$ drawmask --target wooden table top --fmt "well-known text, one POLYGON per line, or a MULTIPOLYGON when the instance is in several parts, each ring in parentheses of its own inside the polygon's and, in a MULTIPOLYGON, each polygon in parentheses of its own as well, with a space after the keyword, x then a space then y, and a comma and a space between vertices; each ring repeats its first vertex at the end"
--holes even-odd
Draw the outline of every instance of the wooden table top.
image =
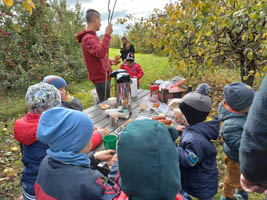
MULTIPOLYGON (((124 123, 131 118, 139 115, 142 111, 142 110, 139 105, 144 99, 144 98, 149 96, 150 92, 149 90, 138 89, 138 92, 137 97, 133 98, 132 97, 131 108, 132 112, 129 117, 130 118, 125 119, 121 119, 119 118, 118 122, 118 126, 112 126, 110 121, 109 117, 105 115, 104 110, 103 110, 98 106, 100 105, 95 105, 89 108, 84 110, 83 112, 87 114, 92 120, 93 121, 95 126, 98 127, 103 127, 110 131, 111 134, 115 134, 114 131, 124 123)), ((103 142, 94 150, 98 151, 99 150, 103 150, 104 148, 103 142)))

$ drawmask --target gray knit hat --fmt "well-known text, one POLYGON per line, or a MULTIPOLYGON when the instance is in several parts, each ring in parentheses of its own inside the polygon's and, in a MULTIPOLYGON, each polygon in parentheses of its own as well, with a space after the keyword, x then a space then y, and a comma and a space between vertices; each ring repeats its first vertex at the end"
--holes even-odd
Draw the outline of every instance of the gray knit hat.
POLYGON ((28 87, 28 88, 25 99, 27 104, 28 104, 30 111, 34 113, 39 114, 46 110, 47 110, 53 107, 60 107, 61 105, 61 96, 59 91, 55 86, 42 82, 37 84, 28 87))
POLYGON ((227 104, 233 109, 237 111, 241 111, 247 108, 252 104, 254 97, 254 89, 244 83, 240 82, 234 82, 224 87, 224 98, 227 104))
POLYGON ((199 85, 194 92, 191 92, 186 95, 185 94, 184 103, 193 108, 199 111, 204 112, 210 112, 212 107, 212 103, 210 98, 208 95, 210 91, 210 87, 207 83, 203 83, 199 85))

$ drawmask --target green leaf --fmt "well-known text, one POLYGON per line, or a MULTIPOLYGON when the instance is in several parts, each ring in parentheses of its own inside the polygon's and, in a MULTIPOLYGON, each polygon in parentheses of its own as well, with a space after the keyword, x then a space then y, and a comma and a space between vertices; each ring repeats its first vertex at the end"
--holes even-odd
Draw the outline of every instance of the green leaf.
POLYGON ((239 26, 237 27, 233 30, 233 32, 238 34, 242 31, 242 27, 239 26))
POLYGON ((259 32, 261 32, 262 28, 262 25, 260 24, 256 24, 256 30, 259 32))
POLYGON ((249 51, 247 55, 247 56, 249 60, 253 60, 253 52, 251 51, 249 51))
POLYGON ((248 76, 243 76, 243 80, 245 81, 248 80, 248 76))

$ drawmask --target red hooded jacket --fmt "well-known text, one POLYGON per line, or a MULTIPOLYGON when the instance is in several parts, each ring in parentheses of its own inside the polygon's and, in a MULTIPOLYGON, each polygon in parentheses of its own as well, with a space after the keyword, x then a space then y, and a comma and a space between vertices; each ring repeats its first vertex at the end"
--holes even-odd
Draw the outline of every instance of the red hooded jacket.
POLYGON ((139 85, 139 80, 143 77, 144 73, 140 65, 136 63, 134 63, 132 67, 131 65, 131 67, 126 64, 122 64, 120 67, 120 69, 124 69, 129 73, 131 78, 132 78, 136 77, 139 85))
MULTIPOLYGON (((96 35, 96 31, 84 30, 82 31, 76 35, 78 42, 81 43, 82 47, 82 51, 84 60, 88 73, 88 77, 94 84, 98 83, 102 83, 105 82, 105 72, 107 59, 107 55, 109 47, 111 36, 106 34, 105 34, 101 45, 99 39, 96 35)), ((108 80, 110 80, 110 74, 112 70, 109 60, 108 67, 108 80)))

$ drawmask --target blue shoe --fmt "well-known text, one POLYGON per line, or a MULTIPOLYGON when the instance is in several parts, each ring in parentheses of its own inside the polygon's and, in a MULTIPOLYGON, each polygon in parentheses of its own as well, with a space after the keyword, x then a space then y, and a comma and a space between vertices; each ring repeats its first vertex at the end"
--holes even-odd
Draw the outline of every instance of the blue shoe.
POLYGON ((221 200, 237 200, 235 197, 231 198, 226 198, 223 194, 221 197, 221 200))
POLYGON ((243 190, 239 191, 236 191, 235 195, 234 195, 237 200, 248 200, 248 193, 243 190))

